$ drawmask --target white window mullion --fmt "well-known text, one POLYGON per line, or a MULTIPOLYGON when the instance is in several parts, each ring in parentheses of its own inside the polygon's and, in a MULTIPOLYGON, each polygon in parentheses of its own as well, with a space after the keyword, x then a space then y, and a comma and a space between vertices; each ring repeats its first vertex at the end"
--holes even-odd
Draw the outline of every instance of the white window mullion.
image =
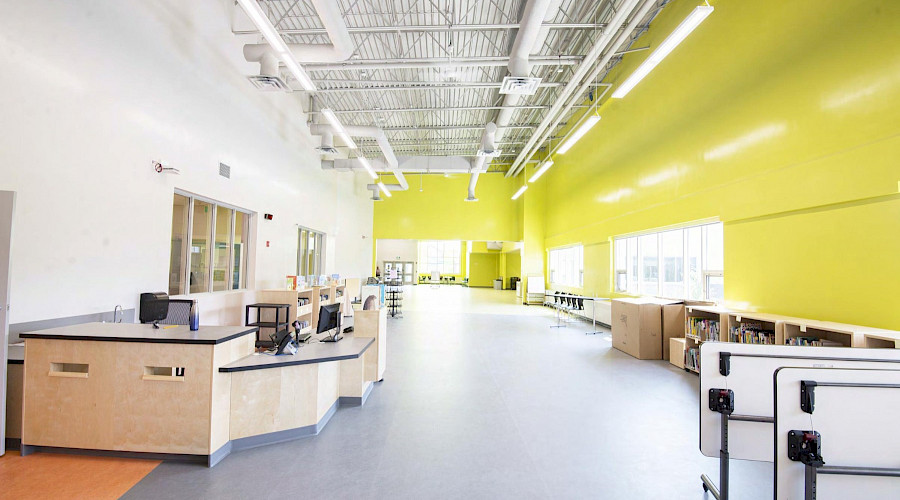
POLYGON ((189 294, 190 292, 191 255, 193 231, 194 213, 194 198, 188 195, 188 204, 186 209, 188 213, 188 217, 187 230, 185 236, 185 258, 186 264, 183 270, 183 284, 181 288, 181 294, 189 294))

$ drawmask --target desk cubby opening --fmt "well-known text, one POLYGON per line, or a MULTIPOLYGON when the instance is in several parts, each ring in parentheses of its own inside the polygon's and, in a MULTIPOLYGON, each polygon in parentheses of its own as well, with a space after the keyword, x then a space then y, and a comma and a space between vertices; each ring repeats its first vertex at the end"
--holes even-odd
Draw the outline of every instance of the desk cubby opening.
POLYGON ((51 376, 75 378, 88 378, 89 372, 89 365, 80 363, 61 363, 51 362, 49 375, 51 376))

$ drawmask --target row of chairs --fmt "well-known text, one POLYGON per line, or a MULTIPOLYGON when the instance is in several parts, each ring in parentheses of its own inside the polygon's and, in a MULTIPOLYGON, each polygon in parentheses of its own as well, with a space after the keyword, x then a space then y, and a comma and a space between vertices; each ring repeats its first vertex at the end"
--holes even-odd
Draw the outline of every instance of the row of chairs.
POLYGON ((559 311, 572 315, 577 311, 584 311, 584 299, 573 294, 561 292, 552 292, 551 290, 545 300, 544 305, 558 310, 559 311))

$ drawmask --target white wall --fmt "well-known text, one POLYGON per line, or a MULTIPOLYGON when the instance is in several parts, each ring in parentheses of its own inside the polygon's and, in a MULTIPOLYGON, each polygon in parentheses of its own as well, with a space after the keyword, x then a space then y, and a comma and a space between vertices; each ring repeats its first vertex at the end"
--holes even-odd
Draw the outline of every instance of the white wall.
POLYGON ((384 261, 410 261, 416 263, 418 259, 418 240, 394 239, 378 239, 376 246, 376 264, 381 267, 382 273, 384 270, 384 261))
POLYGON ((111 310, 117 304, 135 308, 140 291, 166 290, 173 189, 179 188, 260 213, 274 213, 274 220, 256 223, 256 287, 282 286, 284 275, 296 273, 296 223, 328 233, 325 271, 350 276, 368 276, 372 257, 372 204, 365 189, 366 176, 322 170, 300 106, 304 94, 260 93, 244 77, 258 72, 258 65, 244 62, 240 48, 255 37, 236 37, 230 33, 231 0, 168 0, 66 1, 36 0, 5 3, 0 27, 0 189, 18 192, 12 257, 11 322, 21 322, 111 310), (181 170, 181 176, 156 174, 150 164, 160 158, 181 170), (218 177, 218 162, 232 166, 232 179, 218 177))

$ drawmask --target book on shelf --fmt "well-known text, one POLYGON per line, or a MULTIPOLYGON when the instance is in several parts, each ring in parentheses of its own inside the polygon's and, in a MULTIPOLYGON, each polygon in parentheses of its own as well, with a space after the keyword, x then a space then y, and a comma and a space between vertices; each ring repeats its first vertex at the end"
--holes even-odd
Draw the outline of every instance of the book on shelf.
POLYGON ((699 317, 689 317, 686 318, 688 334, 703 341, 720 341, 720 321, 716 319, 710 319, 699 317))
POLYGON ((826 339, 819 339, 818 337, 803 336, 799 337, 793 337, 786 339, 786 345, 801 346, 811 346, 834 347, 845 347, 844 344, 826 339))
POLYGON ((775 331, 764 328, 762 324, 757 322, 742 322, 736 327, 731 328, 729 334, 729 342, 751 344, 758 344, 775 345, 775 331))
POLYGON ((699 372, 700 366, 700 352, 699 348, 690 348, 685 350, 684 360, 684 364, 685 368, 689 368, 699 372))

